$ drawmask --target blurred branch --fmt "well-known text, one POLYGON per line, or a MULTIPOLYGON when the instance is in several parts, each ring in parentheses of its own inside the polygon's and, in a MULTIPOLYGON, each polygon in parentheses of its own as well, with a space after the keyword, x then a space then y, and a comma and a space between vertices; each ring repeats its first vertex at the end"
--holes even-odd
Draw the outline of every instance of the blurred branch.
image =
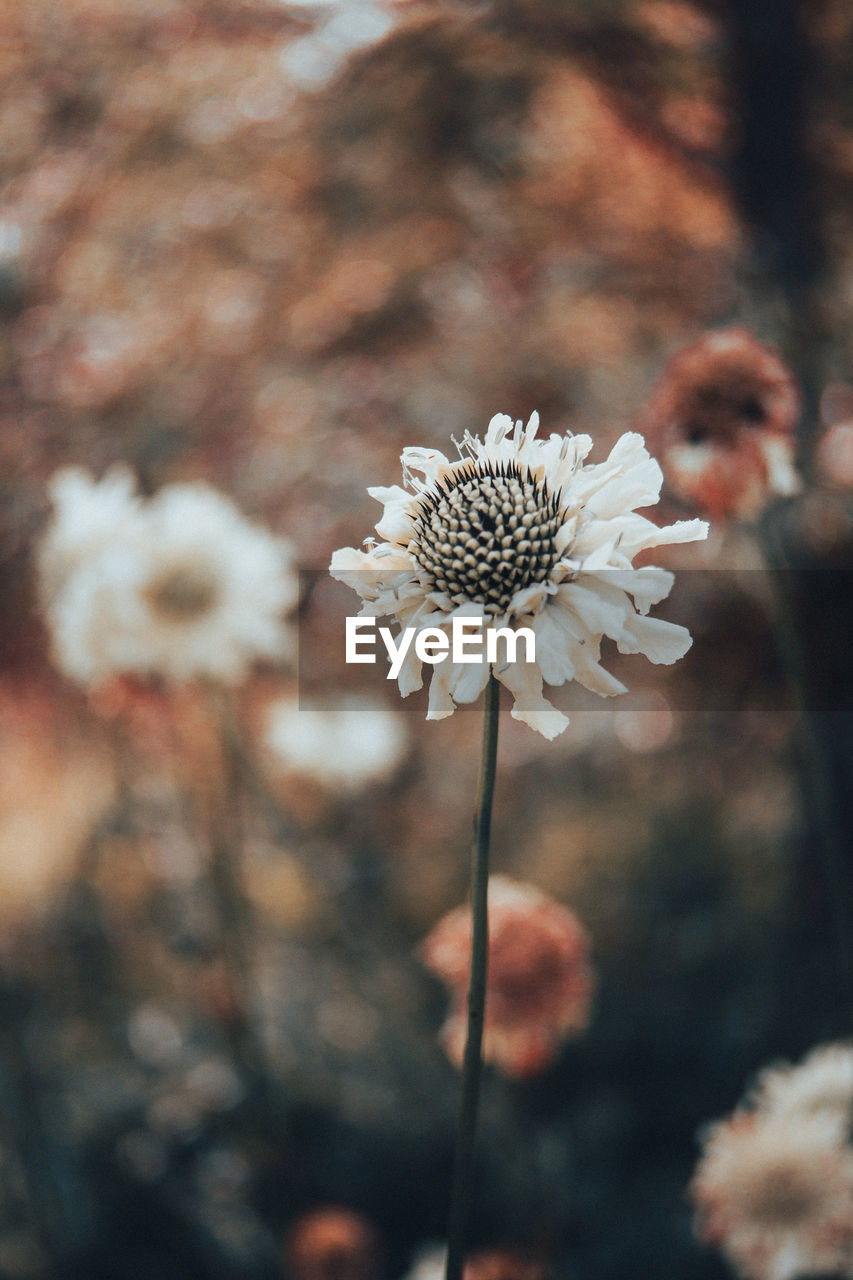
POLYGON ((827 336, 821 313, 820 288, 826 265, 816 163, 807 144, 808 115, 818 87, 818 62, 810 37, 809 18, 814 10, 807 0, 725 0, 721 14, 728 38, 730 80, 738 123, 737 146, 731 169, 734 196, 750 236, 752 284, 759 307, 766 306, 779 331, 771 335, 784 352, 804 391, 804 411, 801 426, 804 468, 808 473, 818 422, 818 406, 827 336))

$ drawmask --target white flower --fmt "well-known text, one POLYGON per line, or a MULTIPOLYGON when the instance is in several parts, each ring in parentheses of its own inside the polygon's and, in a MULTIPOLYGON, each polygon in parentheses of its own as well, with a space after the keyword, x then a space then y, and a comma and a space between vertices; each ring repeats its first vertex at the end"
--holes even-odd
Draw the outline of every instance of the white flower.
POLYGON ((705 1241, 724 1250, 740 1275, 748 1280, 791 1280, 811 1272, 853 1276, 853 1149, 838 1140, 837 1126, 825 1116, 767 1114, 741 1112, 711 1127, 690 1189, 697 1206, 699 1233, 705 1241))
MULTIPOLYGON (((554 686, 573 680, 606 697, 626 689, 599 664, 601 639, 611 637, 621 653, 642 653, 653 662, 669 664, 682 657, 692 643, 686 628, 647 616, 649 608, 668 596, 674 576, 660 567, 633 567, 633 557, 650 547, 706 538, 708 525, 695 519, 660 528, 634 510, 658 502, 663 475, 637 433, 623 434, 604 463, 584 465, 594 442, 586 435, 537 439, 538 415, 534 414, 526 427, 503 414, 492 417, 484 441, 465 433, 457 462, 432 449, 406 448, 401 456, 405 485, 367 490, 385 509, 376 529, 383 541, 367 550, 340 549, 332 556, 331 575, 353 587, 365 601, 361 615, 396 618, 402 628, 451 628, 454 617, 483 615, 486 629, 528 627, 535 633, 536 662, 520 660, 494 664, 494 674, 514 696, 513 715, 551 739, 568 725, 567 718, 542 697, 543 680, 554 686)), ((490 675, 488 662, 454 663, 449 658, 435 666, 430 688, 428 719, 450 716, 457 704, 476 700, 490 675)), ((403 697, 423 686, 421 665, 411 644, 398 676, 403 697)))
POLYGON ((266 743, 279 764, 291 773, 310 777, 332 790, 354 792, 373 782, 387 779, 402 760, 406 749, 406 736, 400 716, 391 711, 354 702, 339 708, 318 710, 312 709, 300 710, 296 699, 281 699, 271 705, 267 712, 266 743))
POLYGON ((790 1118, 819 1116, 836 1125, 839 1140, 843 1141, 849 1136, 853 1117, 853 1048, 843 1044, 831 1044, 817 1047, 796 1067, 768 1068, 760 1074, 754 1096, 755 1105, 762 1112, 790 1118))
POLYGON ((417 1250, 412 1259, 410 1266, 403 1280, 443 1280, 446 1268, 447 1252, 446 1246, 434 1241, 417 1250))
POLYGON ((145 504, 135 497, 127 472, 114 473, 96 486, 82 473, 64 472, 53 483, 57 512, 46 534, 40 562, 44 603, 58 664, 65 673, 85 685, 95 685, 116 674, 157 674, 175 683, 202 677, 233 683, 242 679, 255 658, 280 659, 290 644, 281 614, 294 603, 297 589, 287 542, 248 522, 227 498, 202 483, 170 485, 145 504))
POLYGON ((114 467, 97 483, 82 468, 68 467, 55 474, 48 487, 53 503, 53 518, 40 546, 39 571, 44 596, 49 601, 76 568, 112 545, 118 531, 128 531, 138 518, 141 510, 141 501, 136 491, 135 477, 128 467, 114 467))

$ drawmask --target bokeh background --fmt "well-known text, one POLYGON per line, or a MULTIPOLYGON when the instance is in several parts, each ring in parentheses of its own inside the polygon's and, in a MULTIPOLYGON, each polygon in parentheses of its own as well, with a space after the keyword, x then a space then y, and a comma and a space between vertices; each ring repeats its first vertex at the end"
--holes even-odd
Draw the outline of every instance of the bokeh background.
MULTIPOLYGON (((803 495, 769 514, 793 577, 794 612, 813 687, 828 809, 837 849, 850 846, 850 560, 853 474, 853 104, 849 7, 840 0, 497 0, 382 4, 367 0, 296 4, 217 0, 5 0, 0 8, 0 310, 0 646, 0 1275, 18 1279, 309 1278, 283 1246, 300 1214, 329 1203, 362 1211, 384 1241, 363 1280, 396 1280, 426 1242, 443 1240, 458 1079, 436 1040, 447 998, 415 954, 436 919, 463 899, 480 729, 475 712, 431 725, 384 693, 402 742, 382 776, 357 785, 323 770, 323 749, 288 769, 269 747, 263 728, 271 700, 297 694, 294 670, 260 669, 237 698, 236 717, 259 762, 241 798, 242 862, 251 918, 249 1009, 260 1058, 248 1070, 231 1031, 207 855, 191 799, 206 728, 191 697, 90 698, 55 672, 37 598, 33 555, 48 515, 47 481, 60 466, 132 464, 146 493, 174 480, 205 479, 295 545, 306 570, 323 571, 335 547, 361 543, 378 513, 365 486, 398 483, 400 449, 482 431, 493 412, 540 413, 546 431, 589 431, 597 457, 638 420, 667 357, 714 326, 744 323, 781 350, 801 386, 803 495)), ((540 1078, 518 1082, 487 1072, 473 1243, 524 1248, 560 1280, 724 1277, 726 1264, 694 1240, 687 1192, 701 1124, 731 1109, 759 1066, 853 1032, 853 986, 843 944, 853 901, 848 861, 827 875, 803 769, 803 741, 752 536, 718 523, 707 547, 679 551, 680 580, 667 614, 691 626, 697 645, 682 669, 650 672, 630 658, 619 669, 636 692, 624 703, 584 704, 552 745, 503 716, 494 867, 544 888, 577 911, 590 933, 599 979, 592 1024, 540 1078)), ((358 731, 333 749, 356 770, 358 731)), ((660 518, 689 514, 666 495, 660 518)))

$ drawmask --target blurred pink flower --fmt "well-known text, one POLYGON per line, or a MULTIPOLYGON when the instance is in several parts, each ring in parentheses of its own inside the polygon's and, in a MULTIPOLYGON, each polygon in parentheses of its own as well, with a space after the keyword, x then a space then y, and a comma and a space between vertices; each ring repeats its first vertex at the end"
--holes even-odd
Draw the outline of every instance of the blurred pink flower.
POLYGON ((638 425, 660 457, 670 488, 708 516, 755 519, 774 495, 791 496, 800 490, 800 480, 794 466, 794 432, 800 413, 800 397, 793 378, 781 356, 743 327, 713 330, 672 357, 653 391, 638 425))
MULTIPOLYGON (((555 1059, 563 1040, 587 1027, 595 977, 589 962, 589 941, 585 931, 573 912, 536 888, 497 874, 489 882, 490 950, 483 1048, 483 1057, 510 1075, 524 1077, 539 1074, 555 1059)), ((449 1056, 457 1066, 461 1066, 466 1038, 467 996, 470 969, 471 919, 467 905, 451 911, 438 923, 420 949, 425 964, 452 988, 452 1006, 441 1037, 449 1056)))
POLYGON ((339 1206, 324 1206, 304 1214, 292 1225, 287 1238, 284 1257, 287 1275, 293 1280, 377 1280, 383 1272, 383 1250, 378 1231, 365 1216, 351 1209, 339 1206))
POLYGON ((542 1260, 512 1247, 505 1246, 478 1250, 466 1259, 464 1274, 464 1280, 546 1280, 549 1270, 542 1260))

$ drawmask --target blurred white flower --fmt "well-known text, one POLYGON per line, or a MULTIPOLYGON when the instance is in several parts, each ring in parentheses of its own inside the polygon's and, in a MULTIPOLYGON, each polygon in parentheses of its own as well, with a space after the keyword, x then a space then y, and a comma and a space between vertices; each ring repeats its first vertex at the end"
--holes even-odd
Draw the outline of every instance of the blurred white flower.
POLYGON ((754 1096, 755 1105, 760 1111, 790 1118, 818 1116, 836 1125, 839 1140, 844 1141, 849 1137, 853 1118, 853 1048, 844 1044, 830 1044, 816 1048, 796 1067, 786 1066, 766 1069, 759 1076, 754 1096))
POLYGON ((123 530, 125 537, 139 520, 142 503, 137 493, 135 477, 129 468, 119 466, 111 469, 97 482, 81 468, 68 467, 55 474, 48 486, 53 505, 53 517, 41 544, 39 554, 39 570, 43 596, 48 604, 77 568, 113 545, 117 535, 123 530))
POLYGON ((246 520, 227 498, 202 483, 169 485, 147 503, 138 500, 129 471, 114 472, 96 485, 83 472, 61 472, 52 485, 56 510, 41 549, 40 565, 43 600, 58 665, 69 677, 90 686, 118 674, 157 674, 174 683, 202 677, 233 684, 243 678, 255 659, 282 659, 291 644, 281 616, 296 600, 297 586, 289 544, 246 520))
POLYGON ((402 1280, 443 1280, 446 1268, 447 1251, 446 1246, 437 1242, 433 1242, 423 1246, 417 1250, 412 1259, 409 1269, 402 1280))
POLYGON ((825 1114, 741 1112, 710 1127, 691 1187, 697 1210, 697 1227, 701 1239, 722 1249, 744 1280, 791 1280, 809 1273, 853 1276, 853 1150, 839 1138, 837 1122, 825 1114))
MULTIPOLYGON (((583 465, 594 443, 587 435, 536 439, 539 415, 533 414, 526 428, 502 414, 491 419, 484 441, 465 432, 458 462, 435 450, 407 447, 401 456, 406 487, 368 489, 385 508, 376 528, 383 541, 364 552, 348 547, 333 553, 331 575, 353 587, 365 601, 361 615, 396 618, 402 628, 451 630, 455 617, 484 616, 486 629, 529 627, 535 634, 536 660, 494 663, 494 675, 514 694, 513 716, 552 739, 569 721, 542 696, 543 681, 556 686, 572 680, 603 696, 625 692, 625 687, 599 665, 601 639, 612 637, 621 653, 642 653, 653 662, 669 664, 683 656, 692 643, 687 628, 645 615, 669 593, 674 575, 659 567, 633 567, 633 557, 652 546, 706 538, 708 525, 695 519, 660 528, 634 510, 658 502, 663 475, 637 433, 623 434, 604 463, 583 465)), ((448 658, 435 666, 431 681, 428 719, 451 715, 457 704, 475 701, 489 680, 487 660, 455 664, 448 658)), ((422 686, 421 662, 411 644, 398 677, 403 697, 422 686)))
POLYGON ((330 789, 354 792, 373 782, 388 779, 401 761, 407 749, 407 736, 400 716, 395 712, 353 702, 339 708, 318 710, 300 710, 296 698, 276 700, 267 711, 266 744, 279 765, 287 772, 311 778, 330 789))

